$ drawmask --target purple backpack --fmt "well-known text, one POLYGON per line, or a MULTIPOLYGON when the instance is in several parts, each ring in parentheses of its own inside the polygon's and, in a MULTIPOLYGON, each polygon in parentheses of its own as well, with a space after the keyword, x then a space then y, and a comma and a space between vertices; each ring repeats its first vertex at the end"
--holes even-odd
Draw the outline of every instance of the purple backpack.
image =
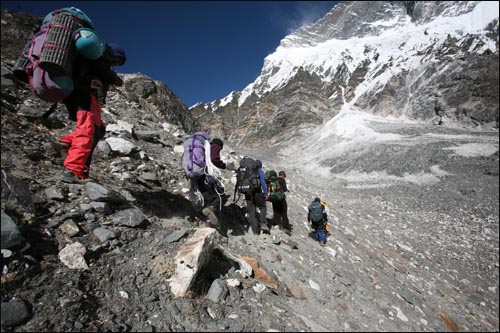
POLYGON ((206 141, 210 142, 210 138, 207 132, 196 132, 193 136, 187 139, 184 143, 184 152, 182 156, 182 166, 187 178, 194 179, 198 178, 205 174, 205 168, 206 164, 205 157, 205 143, 206 141))
POLYGON ((17 78, 29 84, 36 95, 43 100, 53 103, 58 102, 68 97, 74 88, 72 76, 72 70, 73 62, 77 56, 77 52, 73 40, 73 32, 78 28, 91 26, 91 21, 80 17, 71 10, 74 8, 66 8, 54 11, 47 15, 41 27, 28 41, 23 51, 14 68, 14 73, 17 78))

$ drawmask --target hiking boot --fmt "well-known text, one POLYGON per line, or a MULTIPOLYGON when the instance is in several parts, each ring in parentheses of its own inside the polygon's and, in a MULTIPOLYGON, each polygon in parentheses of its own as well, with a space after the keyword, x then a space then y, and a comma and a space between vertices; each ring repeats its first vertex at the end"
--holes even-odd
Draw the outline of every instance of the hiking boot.
POLYGON ((269 234, 270 232, 270 231, 269 227, 265 224, 261 224, 261 233, 265 233, 269 234))
POLYGON ((83 183, 87 181, 89 180, 81 176, 81 178, 76 176, 72 171, 68 169, 63 169, 59 175, 60 180, 67 183, 83 183))
POLYGON ((321 247, 325 247, 326 246, 326 242, 320 242, 322 241, 319 242, 321 247))
POLYGON ((202 210, 202 213, 209 218, 209 222, 212 226, 217 227, 219 224, 218 219, 215 213, 215 208, 213 207, 207 207, 202 210))

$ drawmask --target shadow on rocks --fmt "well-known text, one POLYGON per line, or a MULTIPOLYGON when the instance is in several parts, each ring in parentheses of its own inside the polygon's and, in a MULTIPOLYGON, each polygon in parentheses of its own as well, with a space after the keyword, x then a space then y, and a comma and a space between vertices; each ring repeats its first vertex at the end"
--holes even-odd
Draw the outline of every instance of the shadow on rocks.
POLYGON ((175 217, 184 218, 189 215, 189 220, 194 220, 197 214, 190 201, 183 197, 182 195, 174 194, 165 190, 159 190, 161 191, 130 192, 136 200, 136 205, 142 209, 145 214, 156 216, 159 218, 171 218, 175 217))

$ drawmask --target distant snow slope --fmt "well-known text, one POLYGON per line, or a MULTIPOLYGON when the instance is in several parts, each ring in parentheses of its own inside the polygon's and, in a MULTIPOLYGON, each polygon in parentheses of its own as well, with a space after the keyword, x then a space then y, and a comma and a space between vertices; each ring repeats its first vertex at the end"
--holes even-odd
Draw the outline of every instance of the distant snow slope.
MULTIPOLYGON (((369 23, 373 26, 384 27, 379 35, 368 35, 360 38, 338 39, 333 38, 325 41, 304 40, 297 37, 301 30, 286 37, 276 51, 265 58, 261 74, 254 82, 245 87, 238 100, 239 107, 254 92, 258 97, 265 93, 279 88, 287 83, 297 72, 299 67, 303 67, 306 71, 317 74, 324 82, 331 82, 338 66, 345 64, 351 73, 362 64, 365 59, 377 57, 377 61, 372 62, 369 66, 368 73, 363 84, 357 88, 355 95, 360 97, 365 91, 384 84, 392 77, 402 71, 414 68, 425 58, 425 50, 432 46, 436 48, 447 40, 448 35, 459 40, 470 34, 484 34, 485 26, 499 16, 499 3, 495 1, 484 1, 477 4, 472 11, 455 17, 452 6, 440 16, 429 22, 421 24, 415 24, 408 15, 394 17, 389 20, 381 20, 369 23), (375 75, 383 66, 394 61, 399 65, 391 66, 391 71, 386 71, 381 75, 375 75)), ((479 43, 470 46, 470 52, 475 52, 481 54, 488 49, 496 49, 494 41, 484 36, 479 43)), ((308 38, 314 38, 315 25, 309 28, 308 38)), ((316 35, 318 40, 329 33, 322 31, 316 35)), ((356 96, 350 103, 356 102, 356 96)), ((315 24, 320 25, 321 20, 315 24)))

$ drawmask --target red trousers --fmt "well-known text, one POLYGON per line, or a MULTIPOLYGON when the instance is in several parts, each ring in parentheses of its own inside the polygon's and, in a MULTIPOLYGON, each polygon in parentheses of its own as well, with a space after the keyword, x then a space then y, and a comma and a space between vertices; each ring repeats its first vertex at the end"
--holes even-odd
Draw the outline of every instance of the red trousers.
POLYGON ((64 166, 73 172, 78 177, 85 178, 88 174, 89 163, 93 150, 99 139, 94 137, 94 134, 97 128, 101 129, 104 125, 101 118, 101 109, 94 94, 90 93, 91 99, 90 110, 79 109, 76 113, 76 126, 73 132, 61 138, 60 141, 70 145, 67 156, 64 162, 64 166))

